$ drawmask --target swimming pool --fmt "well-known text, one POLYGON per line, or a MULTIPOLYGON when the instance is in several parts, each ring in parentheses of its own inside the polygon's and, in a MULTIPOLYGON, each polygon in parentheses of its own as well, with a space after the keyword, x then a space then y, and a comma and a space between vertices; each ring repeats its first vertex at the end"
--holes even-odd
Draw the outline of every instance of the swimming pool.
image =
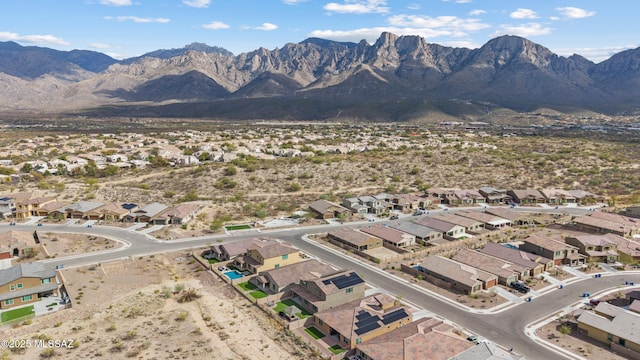
POLYGON ((244 276, 242 273, 237 270, 231 270, 223 273, 232 280, 236 279, 241 278, 244 276))

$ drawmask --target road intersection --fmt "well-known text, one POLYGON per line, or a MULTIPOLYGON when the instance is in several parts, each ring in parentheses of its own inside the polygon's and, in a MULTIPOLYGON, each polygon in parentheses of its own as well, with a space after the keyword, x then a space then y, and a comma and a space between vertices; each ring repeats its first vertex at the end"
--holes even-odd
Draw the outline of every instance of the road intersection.
MULTIPOLYGON (((281 239, 291 243, 305 253, 340 268, 355 270, 370 284, 401 296, 405 300, 460 325, 490 340, 514 350, 530 359, 556 359, 579 358, 560 349, 554 349, 533 334, 533 324, 575 306, 584 300, 579 296, 587 292, 593 294, 620 286, 626 282, 640 283, 640 272, 629 272, 608 273, 599 278, 579 278, 561 287, 553 285, 533 298, 532 302, 514 301, 505 306, 490 310, 475 311, 428 291, 414 283, 397 277, 374 266, 307 239, 307 234, 328 232, 346 226, 354 226, 354 224, 331 224, 257 232, 247 232, 231 235, 214 235, 164 241, 134 230, 94 225, 90 227, 68 223, 60 225, 44 224, 40 226, 31 223, 11 225, 13 230, 52 233, 75 233, 101 236, 122 243, 121 248, 57 258, 41 260, 52 265, 71 268, 98 264, 118 260, 168 252, 201 249, 215 243, 225 243, 258 236, 268 236, 281 239)), ((569 213, 575 215, 584 214, 591 209, 573 207, 560 209, 520 208, 514 210, 542 213, 569 213)))

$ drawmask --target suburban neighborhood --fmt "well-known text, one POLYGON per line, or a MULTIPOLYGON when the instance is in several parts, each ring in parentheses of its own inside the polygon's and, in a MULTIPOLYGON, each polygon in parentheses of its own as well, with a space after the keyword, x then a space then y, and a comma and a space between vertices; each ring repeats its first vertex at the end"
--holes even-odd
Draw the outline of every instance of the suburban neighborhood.
MULTIPOLYGON (((288 339, 290 346, 317 358, 374 359, 419 359, 423 353, 434 359, 534 359, 522 341, 539 341, 546 346, 559 338, 576 345, 549 346, 549 356, 575 358, 585 346, 598 346, 598 356, 611 352, 633 358, 637 356, 634 339, 619 331, 619 322, 633 321, 635 281, 625 280, 615 293, 582 291, 554 330, 555 318, 540 317, 533 333, 507 343, 473 328, 474 316, 498 317, 524 307, 533 307, 575 286, 591 286, 600 276, 632 279, 640 261, 640 222, 634 205, 618 210, 611 198, 568 186, 498 188, 487 185, 462 188, 434 187, 416 179, 412 188, 365 186, 356 192, 305 192, 293 186, 316 177, 310 171, 284 178, 288 188, 256 200, 235 192, 238 170, 251 174, 277 160, 309 163, 336 155, 357 156, 387 149, 395 151, 458 148, 492 149, 482 133, 468 138, 439 132, 418 137, 388 135, 383 146, 378 138, 364 134, 347 143, 333 144, 328 136, 301 132, 284 135, 276 131, 232 136, 232 131, 214 134, 186 131, 152 136, 126 133, 83 136, 54 135, 23 142, 3 153, 4 190, 0 195, 3 232, 0 236, 1 313, 3 326, 19 329, 87 306, 86 286, 105 289, 112 262, 126 268, 137 262, 141 275, 152 274, 150 264, 157 262, 156 271, 168 263, 185 264, 195 270, 183 279, 199 278, 199 288, 184 288, 175 272, 168 273, 170 283, 154 290, 152 298, 175 299, 176 303, 199 301, 208 290, 242 299, 252 317, 266 316, 272 324, 263 327, 288 339), (223 197, 207 196, 203 189, 174 192, 151 181, 159 168, 179 176, 201 177, 209 166, 223 171, 212 187, 227 194, 223 197), (100 287, 91 280, 80 288, 76 272, 102 274, 100 287), (564 325, 570 329, 572 337, 557 337, 564 325), (134 183, 126 179, 136 173, 147 179, 134 183), (99 179, 109 179, 111 186, 99 186, 99 179), (67 186, 83 191, 74 196, 67 186), (26 160, 37 152, 39 160, 26 160), (72 185, 76 179, 84 179, 81 185, 72 185), (447 305, 432 309, 437 301, 447 305)), ((146 351, 142 344, 130 351, 131 355, 146 351)), ((125 346, 117 343, 108 350, 114 354, 125 346)), ((420 176, 415 166, 407 173, 420 176)))

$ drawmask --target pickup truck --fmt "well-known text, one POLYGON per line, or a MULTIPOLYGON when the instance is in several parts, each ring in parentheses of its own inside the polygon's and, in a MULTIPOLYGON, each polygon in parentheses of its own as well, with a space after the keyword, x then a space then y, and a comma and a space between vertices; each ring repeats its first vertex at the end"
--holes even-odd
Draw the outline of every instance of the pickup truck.
POLYGON ((529 293, 531 289, 522 283, 520 282, 512 282, 510 285, 510 287, 514 289, 523 294, 525 294, 529 293))

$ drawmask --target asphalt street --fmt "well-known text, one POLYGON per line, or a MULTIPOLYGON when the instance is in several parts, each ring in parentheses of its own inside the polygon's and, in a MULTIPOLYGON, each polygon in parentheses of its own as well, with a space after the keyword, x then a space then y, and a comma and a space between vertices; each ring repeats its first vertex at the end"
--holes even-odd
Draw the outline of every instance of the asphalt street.
MULTIPOLYGON (((623 273, 596 279, 591 278, 573 283, 535 298, 533 302, 525 302, 501 312, 492 314, 469 313, 454 303, 429 294, 413 283, 397 279, 385 272, 355 258, 347 256, 311 242, 303 240, 303 235, 331 231, 335 229, 354 224, 334 225, 322 225, 279 230, 271 230, 258 233, 254 231, 234 232, 234 235, 216 235, 166 241, 157 239, 131 230, 94 225, 90 227, 78 225, 61 225, 43 224, 42 226, 18 224, 14 226, 2 225, 7 230, 32 231, 36 230, 42 233, 76 233, 98 235, 118 241, 125 245, 121 248, 93 253, 43 260, 53 265, 62 265, 66 268, 83 266, 107 262, 119 259, 130 258, 180 250, 196 249, 219 242, 229 242, 259 236, 269 236, 288 241, 309 255, 341 268, 355 270, 369 283, 399 295, 406 300, 465 327, 474 332, 521 354, 530 359, 567 359, 562 355, 553 351, 538 343, 524 333, 525 327, 529 324, 556 312, 580 300, 580 295, 586 292, 593 293, 620 285, 627 281, 640 282, 640 274, 623 273)), ((590 209, 576 208, 518 208, 513 210, 541 213, 568 213, 574 215, 582 215, 590 209)), ((400 221, 409 221, 415 217, 406 217, 400 221)))

